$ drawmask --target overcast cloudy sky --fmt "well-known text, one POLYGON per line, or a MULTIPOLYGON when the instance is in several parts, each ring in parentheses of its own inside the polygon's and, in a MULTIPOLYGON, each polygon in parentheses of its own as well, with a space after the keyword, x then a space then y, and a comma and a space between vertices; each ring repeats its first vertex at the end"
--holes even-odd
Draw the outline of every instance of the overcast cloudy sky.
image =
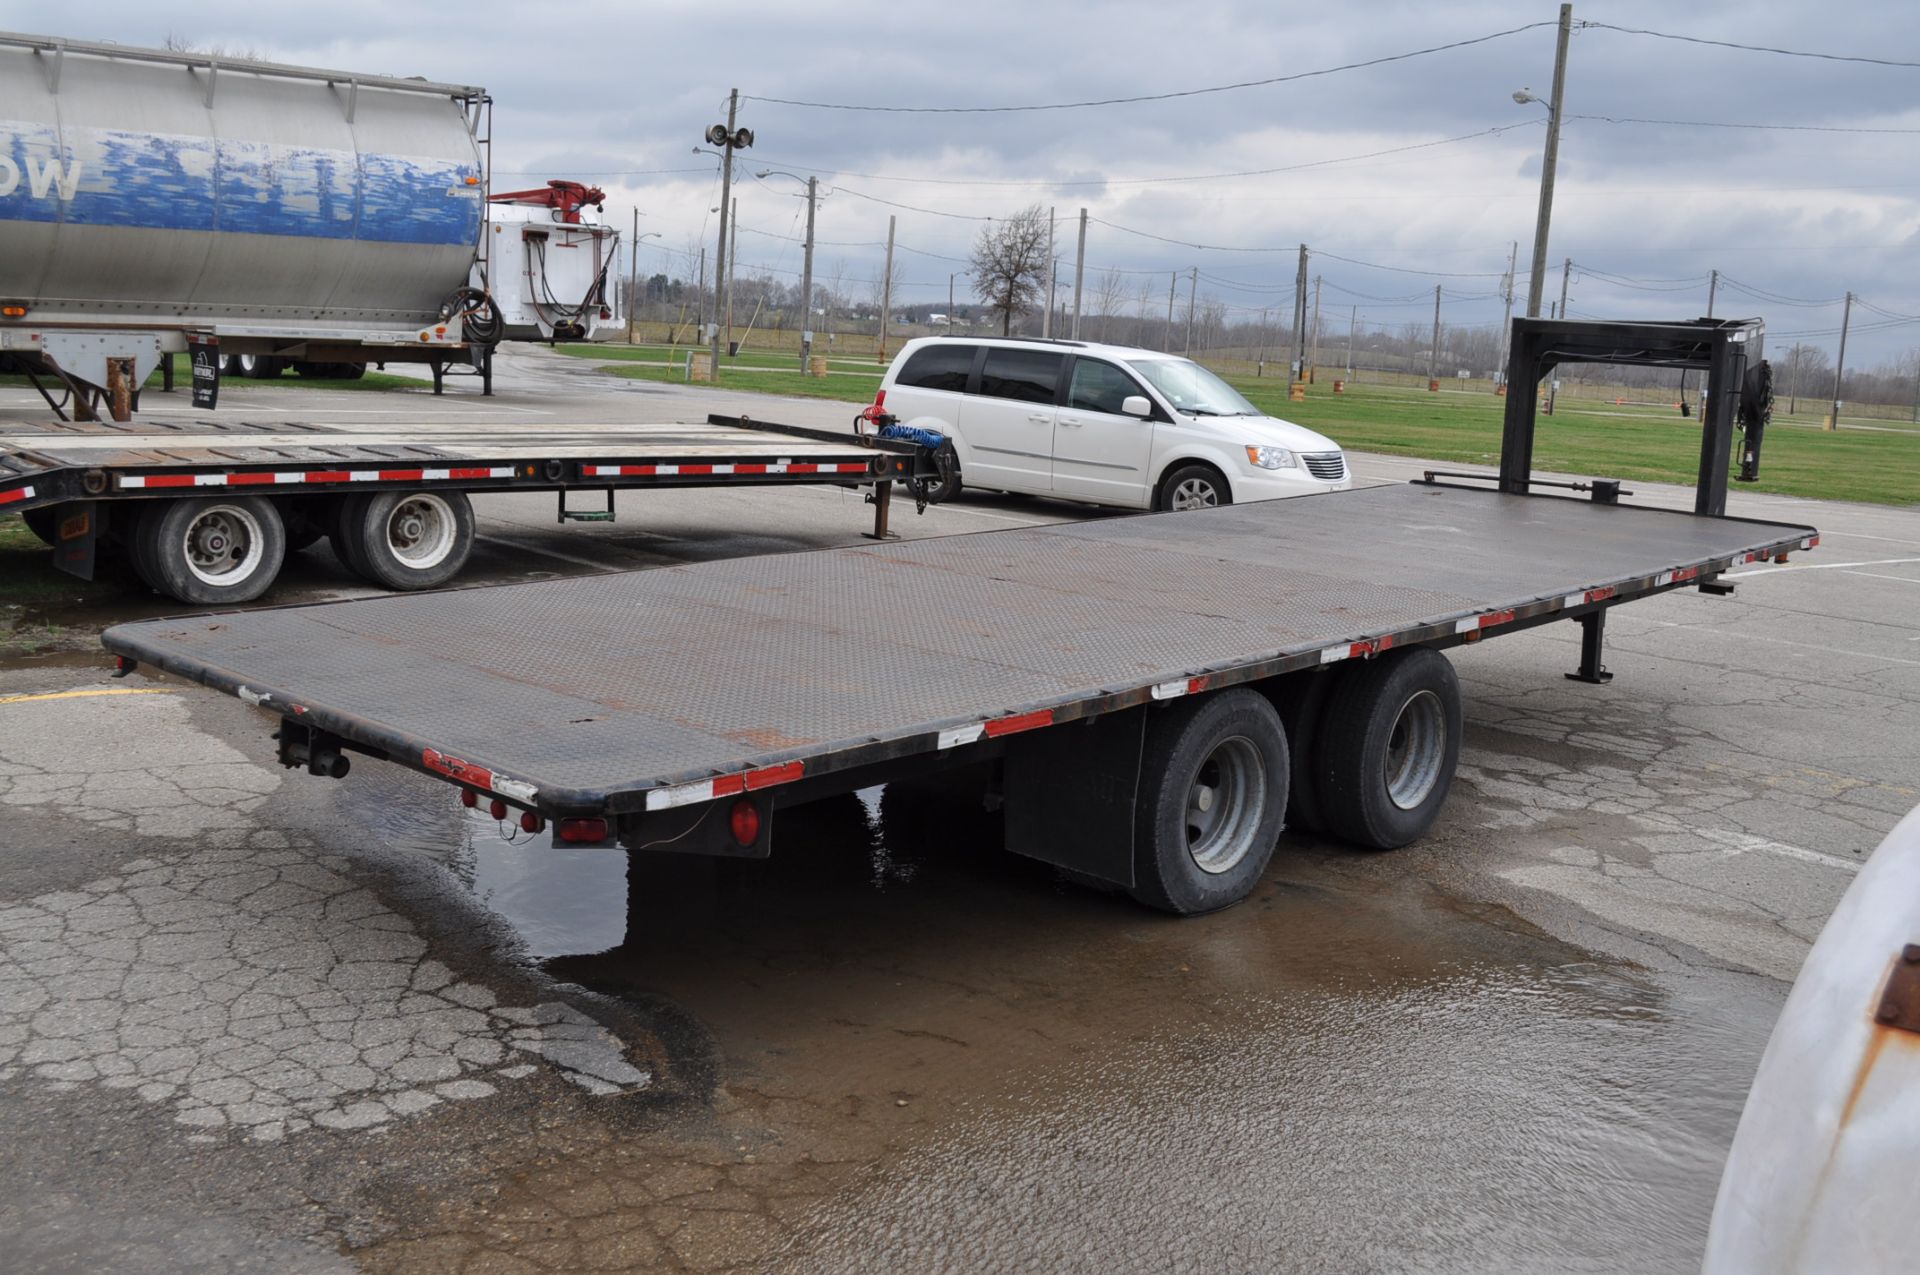
MULTIPOLYGON (((609 218, 624 226, 641 210, 641 270, 690 275, 689 253, 714 233, 718 161, 691 152, 736 86, 756 140, 739 183, 741 269, 798 274, 803 220, 794 182, 746 175, 768 166, 823 180, 816 273, 858 294, 876 273, 889 214, 896 215, 908 301, 943 299, 981 221, 1036 202, 1058 208, 1069 277, 1074 217, 1090 208, 1089 277, 1108 268, 1143 272, 1163 306, 1169 271, 1200 268, 1201 290, 1245 311, 1289 305, 1297 244, 1309 244, 1329 315, 1391 326, 1431 313, 1433 286, 1445 288, 1450 323, 1499 322, 1498 279, 1517 240, 1524 302, 1546 112, 1512 102, 1515 88, 1550 89, 1558 5, 1543 0, 1349 4, 984 0, 964 4, 503 2, 299 4, 96 0, 60 7, 0 0, 0 27, 145 45, 174 36, 305 64, 484 85, 495 96, 495 188, 575 176, 607 189, 609 218), (1313 71, 1527 27, 1533 28, 1450 51, 1285 83, 1146 102, 1041 112, 925 113, 832 110, 767 100, 896 107, 1005 107, 1166 93, 1313 71)), ((1570 312, 1598 316, 1692 316, 1705 312, 1708 271, 1724 272, 1716 313, 1764 315, 1775 352, 1797 338, 1833 348, 1846 290, 1859 295, 1848 363, 1868 367, 1920 347, 1920 274, 1920 68, 1741 51, 1586 26, 1572 40, 1547 297, 1558 298, 1561 260, 1574 259, 1570 312)), ((1574 20, 1787 49, 1920 63, 1920 27, 1897 1, 1627 3, 1575 4, 1574 20)))

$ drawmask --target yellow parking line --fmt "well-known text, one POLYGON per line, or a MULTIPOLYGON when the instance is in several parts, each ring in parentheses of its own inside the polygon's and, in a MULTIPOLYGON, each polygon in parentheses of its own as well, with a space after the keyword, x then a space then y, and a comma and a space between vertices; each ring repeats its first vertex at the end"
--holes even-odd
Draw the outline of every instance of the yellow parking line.
POLYGON ((0 697, 0 705, 74 698, 167 693, 166 688, 102 688, 50 693, 0 697))

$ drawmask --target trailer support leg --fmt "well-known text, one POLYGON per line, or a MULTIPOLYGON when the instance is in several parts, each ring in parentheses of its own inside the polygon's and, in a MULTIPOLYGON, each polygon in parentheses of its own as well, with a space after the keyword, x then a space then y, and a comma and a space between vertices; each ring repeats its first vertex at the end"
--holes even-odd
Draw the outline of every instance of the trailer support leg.
POLYGON ((483 397, 491 397, 493 393, 493 346, 488 346, 483 353, 480 370, 483 384, 483 397))
POLYGON ((1604 669, 1603 660, 1606 608, 1602 607, 1579 617, 1578 621, 1582 629, 1580 670, 1565 675, 1568 679, 1593 684, 1604 684, 1612 680, 1613 675, 1604 669))
POLYGON ((889 481, 882 481, 874 484, 874 489, 867 497, 868 502, 875 506, 875 516, 874 531, 862 534, 867 538, 883 541, 898 538, 889 528, 890 503, 893 484, 889 481))
POLYGON ((432 361, 430 365, 433 381, 433 393, 437 396, 442 395, 444 391, 445 364, 440 361, 432 361))

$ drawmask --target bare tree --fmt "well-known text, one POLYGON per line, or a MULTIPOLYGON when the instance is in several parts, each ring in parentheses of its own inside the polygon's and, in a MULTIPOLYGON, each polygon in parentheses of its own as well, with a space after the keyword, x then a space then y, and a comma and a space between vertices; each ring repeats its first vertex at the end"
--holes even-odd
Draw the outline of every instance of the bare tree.
POLYGON ((1045 210, 1036 204, 1010 217, 983 227, 975 244, 971 260, 971 274, 976 295, 1001 319, 1003 335, 1010 334, 1014 318, 1030 310, 1041 299, 1048 262, 1049 226, 1045 210))
POLYGON ((1125 279, 1118 268, 1109 268, 1097 276, 1093 290, 1095 311, 1098 318, 1095 341, 1105 341, 1109 319, 1115 315, 1118 307, 1125 295, 1125 279))
POLYGON ((263 61, 268 60, 263 52, 252 46, 241 47, 221 44, 205 45, 196 44, 188 37, 169 31, 163 40, 162 47, 168 51, 206 56, 218 59, 249 61, 263 61))

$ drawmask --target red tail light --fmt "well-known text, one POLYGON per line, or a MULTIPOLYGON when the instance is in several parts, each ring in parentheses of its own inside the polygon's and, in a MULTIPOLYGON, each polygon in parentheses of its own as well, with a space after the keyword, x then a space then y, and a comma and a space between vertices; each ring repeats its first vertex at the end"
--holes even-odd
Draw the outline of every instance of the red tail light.
POLYGON ((759 837, 761 821, 757 808, 751 800, 743 798, 734 803, 730 813, 730 830, 737 843, 743 847, 753 846, 759 837))
POLYGON ((478 794, 472 789, 462 789, 460 795, 462 805, 470 810, 478 806, 478 794))
POLYGON ((537 834, 545 830, 546 823, 544 818, 533 812, 529 811, 523 813, 519 822, 522 829, 529 834, 537 834))
POLYGON ((556 826, 559 839, 570 844, 593 844, 607 840, 609 833, 608 821, 603 818, 562 818, 556 826))
POLYGON ((503 820, 507 817, 508 809, 506 802, 496 798, 491 801, 489 808, 490 815, 496 820, 503 820))

